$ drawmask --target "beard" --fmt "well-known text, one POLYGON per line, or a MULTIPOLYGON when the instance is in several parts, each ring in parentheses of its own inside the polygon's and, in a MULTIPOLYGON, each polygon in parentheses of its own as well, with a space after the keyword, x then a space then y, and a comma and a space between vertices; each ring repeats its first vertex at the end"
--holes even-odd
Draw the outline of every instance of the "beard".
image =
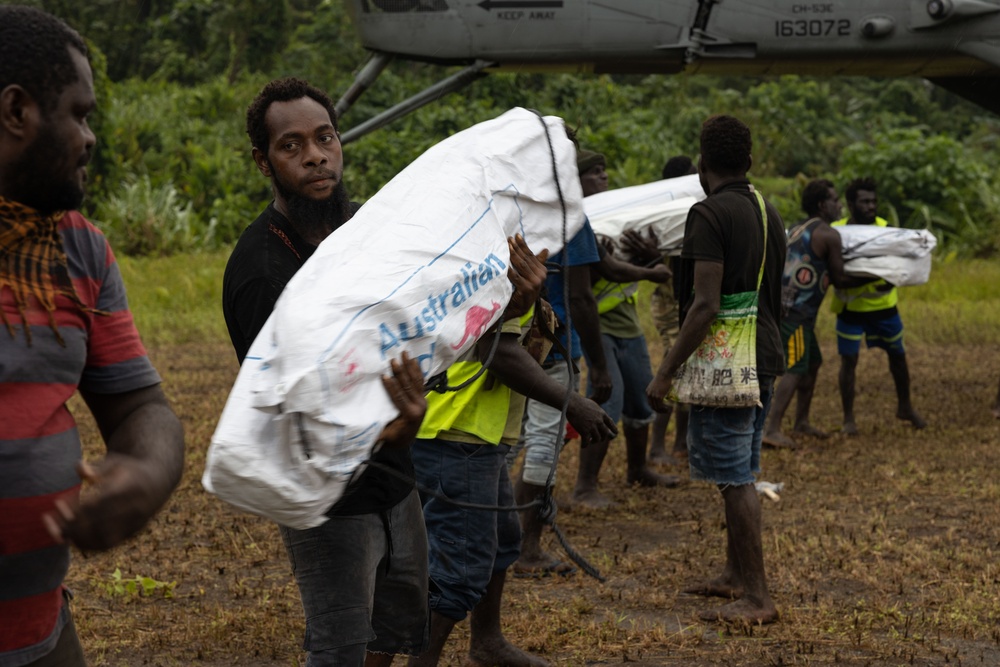
POLYGON ((273 181, 276 189, 284 199, 290 215, 292 223, 303 228, 320 231, 328 229, 330 234, 344 224, 351 216, 350 200, 344 183, 341 179, 327 198, 318 200, 302 196, 284 183, 272 166, 273 181))
POLYGON ((33 208, 44 216, 57 211, 78 209, 86 195, 78 181, 73 177, 77 169, 89 162, 90 152, 71 166, 52 123, 45 122, 35 139, 18 160, 13 163, 9 171, 11 184, 10 191, 15 193, 19 202, 33 208))

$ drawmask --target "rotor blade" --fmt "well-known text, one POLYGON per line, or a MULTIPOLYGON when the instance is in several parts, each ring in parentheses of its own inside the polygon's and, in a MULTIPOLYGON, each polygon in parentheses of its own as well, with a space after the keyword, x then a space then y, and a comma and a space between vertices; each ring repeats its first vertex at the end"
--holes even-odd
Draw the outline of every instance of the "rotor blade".
POLYGON ((345 145, 413 111, 450 93, 465 87, 478 78, 485 75, 482 70, 495 64, 487 61, 478 60, 474 64, 467 67, 400 103, 342 134, 341 143, 345 145))

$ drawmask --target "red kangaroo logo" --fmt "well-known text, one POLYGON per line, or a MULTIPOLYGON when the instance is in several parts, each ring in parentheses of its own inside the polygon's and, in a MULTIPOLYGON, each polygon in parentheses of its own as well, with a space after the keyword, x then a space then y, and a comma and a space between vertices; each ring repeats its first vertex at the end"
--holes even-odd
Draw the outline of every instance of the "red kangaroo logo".
POLYGON ((480 337, 485 331, 494 313, 500 309, 500 305, 494 301, 490 310, 482 307, 473 305, 468 310, 466 314, 464 335, 461 341, 451 347, 456 350, 463 346, 471 337, 474 340, 480 337))

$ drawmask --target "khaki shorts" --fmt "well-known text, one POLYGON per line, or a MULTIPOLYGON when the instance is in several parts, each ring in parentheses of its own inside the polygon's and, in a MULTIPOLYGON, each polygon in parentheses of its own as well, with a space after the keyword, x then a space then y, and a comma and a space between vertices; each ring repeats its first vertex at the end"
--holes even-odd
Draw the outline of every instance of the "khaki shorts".
POLYGON ((654 324, 663 344, 664 355, 671 348, 677 337, 680 329, 679 320, 679 305, 674 297, 672 281, 658 285, 651 295, 650 304, 651 312, 654 324))

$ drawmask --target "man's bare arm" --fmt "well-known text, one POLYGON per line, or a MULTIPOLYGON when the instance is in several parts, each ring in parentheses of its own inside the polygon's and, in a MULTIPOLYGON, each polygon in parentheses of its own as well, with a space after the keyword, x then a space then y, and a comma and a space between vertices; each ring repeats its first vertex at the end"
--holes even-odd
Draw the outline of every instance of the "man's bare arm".
POLYGON ((184 439, 182 425, 168 404, 160 386, 153 386, 119 394, 81 393, 96 420, 107 447, 107 457, 95 463, 81 462, 78 467, 81 478, 93 488, 85 488, 78 502, 57 502, 57 512, 45 517, 50 533, 59 541, 70 541, 82 549, 95 550, 109 549, 138 532, 165 503, 181 478, 184 459, 184 439))

